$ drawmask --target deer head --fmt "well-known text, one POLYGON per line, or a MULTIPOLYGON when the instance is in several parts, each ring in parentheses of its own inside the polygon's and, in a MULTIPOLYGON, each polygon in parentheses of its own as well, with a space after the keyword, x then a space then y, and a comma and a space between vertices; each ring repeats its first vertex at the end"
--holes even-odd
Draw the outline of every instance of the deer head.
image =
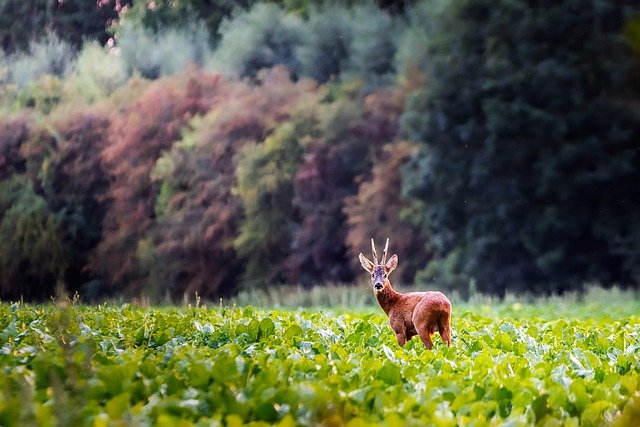
POLYGON ((359 259, 363 268, 371 274, 371 282, 373 289, 376 294, 384 290, 384 288, 390 284, 388 277, 391 272, 397 267, 398 261, 397 255, 395 253, 387 262, 387 255, 389 240, 387 237, 381 262, 378 262, 378 257, 373 239, 371 239, 373 262, 365 257, 361 252, 359 255, 359 259))

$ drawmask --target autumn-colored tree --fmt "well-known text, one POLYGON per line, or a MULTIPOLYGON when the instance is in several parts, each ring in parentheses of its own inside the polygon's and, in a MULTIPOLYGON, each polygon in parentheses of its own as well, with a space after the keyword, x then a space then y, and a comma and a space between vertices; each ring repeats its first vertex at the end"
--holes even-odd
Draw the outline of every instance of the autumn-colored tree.
POLYGON ((234 291, 244 263, 236 253, 233 242, 238 233, 242 218, 242 201, 232 189, 237 185, 235 158, 243 147, 257 145, 281 123, 288 120, 299 104, 316 104, 322 94, 314 83, 307 81, 292 82, 285 68, 279 67, 258 75, 259 84, 226 80, 223 87, 224 94, 205 116, 192 121, 182 140, 158 160, 152 174, 153 180, 161 188, 155 203, 156 221, 149 234, 150 244, 146 260, 152 276, 151 285, 164 289, 175 297, 196 292, 203 296, 213 298, 234 291))
MULTIPOLYGON (((346 244, 352 254, 369 251, 371 237, 379 241, 389 237, 393 248, 393 252, 398 254, 401 261, 396 272, 399 281, 406 284, 413 283, 416 272, 425 266, 429 258, 426 248, 427 236, 423 228, 409 222, 406 213, 417 208, 415 202, 402 198, 402 169, 407 160, 417 152, 418 146, 402 140, 385 145, 372 170, 371 178, 361 183, 357 194, 347 198, 344 210, 349 228, 346 238, 346 244)), ((351 261, 354 269, 358 270, 360 266, 356 257, 352 257, 351 261)))
POLYGON ((144 285, 145 272, 139 266, 139 255, 145 251, 144 238, 154 219, 157 188, 153 185, 150 174, 163 151, 170 149, 173 143, 180 139, 182 129, 194 116, 205 113, 217 100, 220 87, 220 78, 196 70, 192 70, 177 76, 157 80, 146 89, 139 100, 120 113, 114 120, 110 129, 109 145, 102 151, 102 159, 111 182, 108 193, 109 205, 103 223, 103 238, 98 247, 92 266, 106 278, 111 288, 131 292, 139 292, 144 285))
POLYGON ((294 203, 300 212, 300 222, 293 235, 293 249, 287 262, 291 281, 307 284, 330 282, 347 282, 353 280, 353 271, 350 265, 348 249, 345 244, 347 222, 343 210, 346 198, 357 193, 358 181, 369 175, 375 159, 384 144, 393 140, 397 134, 403 98, 399 92, 384 89, 362 98, 346 93, 335 102, 325 105, 320 115, 319 136, 310 143, 295 178, 294 185, 295 194, 294 203))
POLYGON ((32 124, 32 119, 28 113, 20 113, 20 114, 0 120, 0 180, 8 179, 11 175, 24 172, 26 167, 26 162, 20 151, 22 146, 28 138, 32 124))

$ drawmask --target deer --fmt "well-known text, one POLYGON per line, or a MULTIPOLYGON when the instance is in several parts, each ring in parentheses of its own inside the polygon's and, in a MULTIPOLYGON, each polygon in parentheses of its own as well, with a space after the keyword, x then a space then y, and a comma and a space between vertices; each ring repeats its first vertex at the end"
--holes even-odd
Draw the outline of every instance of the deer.
POLYGON ((387 238, 381 262, 379 262, 373 238, 371 242, 373 262, 360 253, 359 260, 362 266, 371 276, 371 283, 374 294, 380 306, 388 317, 391 328, 395 334, 398 343, 402 348, 413 336, 418 335, 423 344, 430 351, 433 347, 431 336, 437 331, 446 345, 451 346, 451 330, 450 326, 451 312, 451 304, 448 298, 440 291, 436 291, 401 293, 394 290, 389 279, 389 274, 398 266, 398 257, 395 253, 387 262, 389 239, 387 238))

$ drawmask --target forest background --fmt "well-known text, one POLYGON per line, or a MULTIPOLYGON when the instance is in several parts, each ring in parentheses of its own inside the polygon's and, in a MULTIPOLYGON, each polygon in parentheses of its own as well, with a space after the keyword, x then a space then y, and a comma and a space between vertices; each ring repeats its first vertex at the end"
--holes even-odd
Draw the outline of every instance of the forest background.
POLYGON ((400 257, 396 282, 459 292, 463 297, 478 292, 501 296, 507 293, 549 294, 583 290, 588 284, 637 288, 640 284, 640 4, 630 0, 516 0, 314 1, 98 0, 0 0, 0 299, 44 300, 60 290, 90 300, 118 297, 178 298, 196 293, 210 300, 246 289, 268 289, 285 284, 303 286, 363 283, 356 254, 369 252, 369 238, 391 238, 391 250, 400 257))

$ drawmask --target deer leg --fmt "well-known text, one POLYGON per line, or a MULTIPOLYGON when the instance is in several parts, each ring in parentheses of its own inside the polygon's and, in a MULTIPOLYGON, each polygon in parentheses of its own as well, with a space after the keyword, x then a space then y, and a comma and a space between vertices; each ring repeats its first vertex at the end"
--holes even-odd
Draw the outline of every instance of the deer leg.
POLYGON ((407 341, 406 330, 405 326, 403 321, 397 321, 394 319, 395 320, 391 320, 391 327, 394 332, 397 339, 398 343, 403 348, 407 341))
POLYGON ((422 342, 426 349, 431 350, 433 347, 433 343, 427 330, 423 333, 418 334, 422 342))
POLYGON ((451 337, 450 318, 450 314, 446 313, 441 320, 438 327, 440 335, 447 346, 451 346, 451 337))
POLYGON ((423 300, 417 304, 412 317, 412 320, 414 324, 418 335, 425 347, 430 350, 433 348, 433 343, 431 339, 431 334, 435 332, 436 329, 438 329, 438 325, 434 317, 436 314, 430 305, 428 300, 423 300))

